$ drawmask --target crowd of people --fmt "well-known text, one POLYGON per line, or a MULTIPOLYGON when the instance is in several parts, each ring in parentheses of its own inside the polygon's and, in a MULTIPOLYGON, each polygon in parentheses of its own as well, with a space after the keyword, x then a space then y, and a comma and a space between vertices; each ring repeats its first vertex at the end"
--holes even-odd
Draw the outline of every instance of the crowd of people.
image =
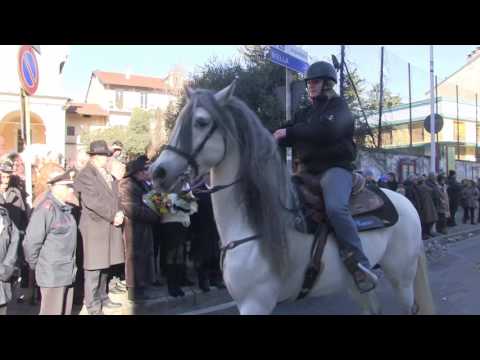
POLYGON ((442 234, 448 234, 448 227, 452 227, 457 226, 456 219, 456 215, 460 206, 463 210, 463 224, 469 222, 473 225, 480 223, 480 211, 478 211, 480 198, 480 178, 476 184, 474 180, 464 179, 461 182, 457 181, 456 174, 453 170, 449 171, 448 176, 442 173, 438 174, 431 173, 428 175, 411 175, 403 182, 398 182, 393 172, 388 173, 375 180, 372 171, 366 170, 364 174, 369 184, 374 184, 400 193, 407 197, 416 208, 421 220, 422 228, 422 236, 424 240, 442 234), (435 224, 435 232, 433 230, 435 224))
POLYGON ((78 154, 76 161, 62 167, 60 158, 51 153, 32 162, 32 206, 28 206, 25 176, 25 167, 21 154, 14 153, 1 157, 0 163, 0 314, 6 314, 8 302, 25 300, 15 295, 17 286, 32 289, 31 304, 40 301, 40 314, 71 314, 73 304, 84 304, 88 314, 104 314, 103 309, 122 307, 109 297, 109 293, 126 293, 128 299, 135 302, 157 298, 163 294, 162 287, 166 286, 169 296, 184 297, 183 286, 196 286, 189 278, 187 270, 188 258, 193 263, 198 277, 197 286, 206 293, 212 286, 224 288, 219 267, 219 238, 214 220, 210 196, 206 188, 209 179, 203 179, 186 189, 196 201, 195 211, 188 211, 178 207, 168 213, 160 213, 145 203, 145 196, 151 193, 152 185, 148 169, 150 161, 146 154, 128 160, 121 143, 117 141, 110 145, 101 140, 92 142, 85 154, 78 154))

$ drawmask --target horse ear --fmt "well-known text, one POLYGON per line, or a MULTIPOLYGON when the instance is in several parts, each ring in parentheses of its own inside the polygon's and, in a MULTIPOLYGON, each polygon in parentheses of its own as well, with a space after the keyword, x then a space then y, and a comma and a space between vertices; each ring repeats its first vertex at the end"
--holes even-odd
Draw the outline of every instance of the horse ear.
POLYGON ((188 99, 190 99, 193 95, 194 90, 189 87, 190 86, 185 86, 185 92, 186 94, 188 99))
POLYGON ((225 88, 221 90, 215 94, 215 98, 221 105, 225 105, 232 97, 236 87, 236 83, 238 79, 238 76, 236 76, 232 83, 225 88))

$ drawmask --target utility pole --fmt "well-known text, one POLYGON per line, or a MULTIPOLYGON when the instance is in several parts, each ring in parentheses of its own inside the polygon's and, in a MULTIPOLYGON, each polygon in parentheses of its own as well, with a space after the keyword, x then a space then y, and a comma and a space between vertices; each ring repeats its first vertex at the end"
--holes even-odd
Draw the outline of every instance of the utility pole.
POLYGON ((380 86, 379 107, 379 112, 378 133, 378 148, 381 149, 382 145, 382 122, 383 100, 383 75, 384 53, 384 48, 382 45, 381 50, 381 59, 380 80, 380 86))
POLYGON ((476 92, 475 97, 475 119, 475 130, 476 128, 475 135, 476 136, 475 143, 475 158, 478 163, 478 95, 476 92))
POLYGON ((430 164, 431 172, 436 172, 435 165, 436 160, 435 137, 435 109, 434 76, 434 71, 433 48, 433 44, 430 47, 430 82, 431 104, 430 124, 431 144, 431 155, 430 164))
POLYGON ((409 99, 409 143, 410 151, 412 148, 412 107, 411 88, 411 72, 410 63, 408 63, 408 79, 409 99))
POLYGON ((340 74, 340 97, 344 98, 343 97, 344 93, 344 72, 345 54, 345 45, 341 45, 341 55, 340 74))

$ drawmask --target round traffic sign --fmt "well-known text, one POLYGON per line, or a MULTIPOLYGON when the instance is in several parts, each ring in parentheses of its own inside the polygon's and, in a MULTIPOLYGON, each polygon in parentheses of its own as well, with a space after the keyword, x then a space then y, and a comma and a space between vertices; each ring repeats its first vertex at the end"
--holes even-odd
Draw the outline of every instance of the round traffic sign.
MULTIPOLYGON (((434 115, 435 129, 435 133, 438 133, 443 129, 444 121, 442 116, 436 113, 434 115)), ((431 116, 429 115, 425 118, 424 123, 424 127, 427 132, 430 133, 430 126, 431 116)))
POLYGON ((28 95, 33 95, 36 91, 38 87, 39 81, 39 72, 38 63, 32 47, 30 46, 21 46, 19 51, 18 62, 18 69, 20 81, 22 87, 28 95))

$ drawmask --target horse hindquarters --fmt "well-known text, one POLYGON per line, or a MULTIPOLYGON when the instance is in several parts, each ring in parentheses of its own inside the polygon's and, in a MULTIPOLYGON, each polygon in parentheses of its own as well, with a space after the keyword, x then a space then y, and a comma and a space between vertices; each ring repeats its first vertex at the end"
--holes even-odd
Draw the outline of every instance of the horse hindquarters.
POLYGON ((428 294, 430 293, 426 263, 422 261, 423 251, 423 242, 421 236, 421 226, 419 217, 417 212, 409 200, 399 194, 384 189, 384 191, 394 204, 399 214, 399 220, 391 229, 393 230, 386 250, 380 261, 380 264, 387 278, 390 282, 396 294, 402 308, 402 314, 412 314, 416 312, 416 305, 421 306, 428 312, 431 308, 428 294))

